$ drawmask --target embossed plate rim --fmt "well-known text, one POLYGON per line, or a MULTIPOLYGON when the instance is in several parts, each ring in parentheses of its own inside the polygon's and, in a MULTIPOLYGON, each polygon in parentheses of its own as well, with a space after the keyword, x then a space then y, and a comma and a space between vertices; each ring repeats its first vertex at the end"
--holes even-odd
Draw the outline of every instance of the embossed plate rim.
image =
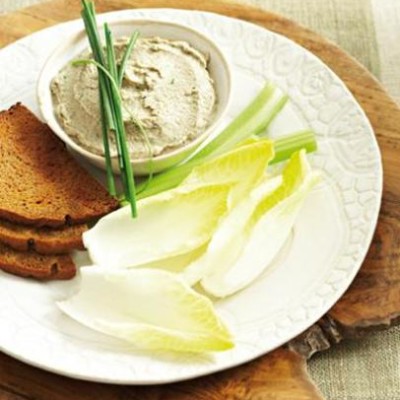
MULTIPOLYGON (((340 298, 355 276, 365 256, 376 225, 382 193, 382 168, 380 154, 372 128, 364 112, 340 79, 314 55, 287 38, 250 23, 211 13, 165 9, 142 9, 111 12, 102 17, 109 19, 122 19, 128 17, 178 20, 208 34, 214 34, 222 41, 226 39, 238 44, 232 52, 232 58, 240 56, 240 51, 249 52, 242 46, 241 35, 242 31, 259 37, 254 40, 255 46, 252 51, 261 51, 262 61, 240 66, 261 74, 268 70, 268 76, 289 93, 295 104, 299 104, 309 123, 319 132, 320 152, 312 157, 314 164, 329 171, 331 167, 323 164, 334 161, 325 156, 332 146, 342 146, 340 135, 330 137, 325 129, 332 126, 320 122, 330 117, 328 110, 317 118, 314 111, 321 111, 321 104, 343 93, 350 111, 345 111, 339 122, 352 110, 355 114, 349 116, 351 124, 358 119, 360 131, 355 130, 355 138, 365 144, 372 157, 367 152, 364 161, 371 158, 372 165, 364 164, 364 168, 375 175, 371 186, 375 191, 371 196, 367 230, 361 231, 362 243, 347 263, 337 264, 326 278, 326 287, 314 288, 310 299, 301 299, 299 310, 285 310, 283 319, 271 329, 276 336, 267 349, 263 345, 268 328, 260 329, 255 340, 243 348, 238 345, 239 351, 233 356, 212 361, 205 356, 202 365, 191 364, 191 355, 180 356, 176 359, 181 368, 156 371, 151 366, 144 366, 142 370, 129 363, 129 358, 124 354, 115 353, 114 358, 96 354, 96 350, 88 349, 82 354, 73 354, 74 339, 65 340, 65 335, 35 325, 36 335, 25 344, 21 341, 17 349, 15 343, 20 335, 32 324, 10 300, 7 283, 19 278, 9 277, 0 281, 0 320, 7 321, 0 333, 0 344, 3 351, 27 363, 68 376, 87 380, 123 384, 147 384, 164 383, 193 378, 238 365, 260 356, 276 348, 303 331, 324 314, 340 298), (290 70, 292 62, 307 63, 308 67, 316 69, 314 75, 305 77, 311 79, 307 90, 316 90, 317 97, 313 97, 309 104, 304 104, 304 96, 291 81, 294 75, 290 70), (274 60, 280 65, 275 75, 268 69, 274 60), (230 35, 222 35, 212 29, 231 29, 230 35), (266 49, 275 49, 267 60, 263 57, 266 49), (58 354, 64 354, 67 358, 59 360, 58 354), (102 369, 102 361, 108 364, 102 369), (254 64, 261 66, 259 72, 254 64), (36 346, 30 347, 30 340, 36 346), (326 87, 318 87, 326 82, 326 87), (316 98, 324 94, 325 98, 316 98), (282 77, 287 72, 289 77, 282 77), (264 44, 263 37, 268 38, 264 44)), ((33 34, 0 51, 1 54, 9 54, 16 50, 16 70, 31 61, 34 68, 13 88, 14 83, 8 81, 9 89, 3 104, 14 97, 15 91, 34 106, 32 92, 35 88, 35 77, 39 72, 40 65, 35 65, 35 60, 44 58, 47 53, 40 45, 42 40, 56 34, 64 35, 71 29, 78 26, 79 21, 70 21, 33 34)), ((0 83, 6 77, 1 75, 2 67, 7 63, 0 56, 0 83)), ((351 197, 345 186, 339 191, 344 198, 351 197)), ((355 168, 363 168, 363 157, 355 168)), ((334 172, 344 176, 343 172, 337 171, 332 167, 334 172)), ((346 171, 349 178, 353 179, 350 171, 346 171)), ((254 43, 246 37, 245 43, 254 43)), ((346 148, 349 142, 345 137, 346 148)), ((350 211, 357 213, 359 208, 350 211)), ((338 178, 333 174, 332 179, 338 178)))

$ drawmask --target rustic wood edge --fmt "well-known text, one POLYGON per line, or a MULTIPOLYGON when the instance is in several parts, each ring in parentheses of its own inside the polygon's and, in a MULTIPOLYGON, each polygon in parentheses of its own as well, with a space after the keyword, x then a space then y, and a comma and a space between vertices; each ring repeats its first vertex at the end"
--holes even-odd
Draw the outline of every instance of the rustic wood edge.
POLYGON ((124 386, 96 383, 91 383, 54 374, 22 363, 0 352, 0 397, 8 395, 10 399, 14 399, 37 400, 91 400, 98 398, 104 400, 119 400, 123 399, 136 400, 282 400, 323 400, 322 395, 309 378, 304 357, 287 348, 280 348, 264 357, 237 367, 205 377, 172 384, 153 386, 124 386))

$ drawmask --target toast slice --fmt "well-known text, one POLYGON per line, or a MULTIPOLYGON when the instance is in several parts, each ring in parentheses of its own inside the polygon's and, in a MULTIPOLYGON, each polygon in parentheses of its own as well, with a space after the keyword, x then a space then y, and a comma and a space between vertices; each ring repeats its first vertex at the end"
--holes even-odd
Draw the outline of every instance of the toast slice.
POLYGON ((0 244, 0 270, 22 277, 28 277, 40 280, 61 280, 72 279, 76 273, 76 267, 72 259, 69 255, 41 255, 33 251, 23 252, 18 252, 3 244, 0 244))
POLYGON ((88 229, 87 225, 83 224, 62 227, 58 229, 45 227, 39 228, 12 223, 0 219, 0 241, 12 248, 18 251, 23 251, 34 250, 38 253, 43 254, 56 254, 65 253, 75 249, 80 250, 84 249, 82 238, 82 234, 88 229))
POLYGON ((66 224, 78 224, 85 223, 102 216, 117 208, 118 204, 117 200, 110 196, 103 186, 97 181, 82 167, 78 163, 67 150, 65 144, 52 132, 48 126, 40 121, 25 107, 18 103, 6 111, 0 112, 0 217, 9 221, 28 225, 60 227, 66 224))

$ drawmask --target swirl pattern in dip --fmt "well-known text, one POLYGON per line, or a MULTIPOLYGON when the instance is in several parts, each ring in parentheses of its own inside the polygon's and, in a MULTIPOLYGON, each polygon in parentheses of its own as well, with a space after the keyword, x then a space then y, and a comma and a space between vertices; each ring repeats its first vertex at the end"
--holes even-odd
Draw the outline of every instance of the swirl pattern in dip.
MULTIPOLYGON (((121 91, 123 103, 123 113, 129 150, 132 158, 137 159, 160 155, 185 145, 202 134, 213 120, 217 100, 214 85, 207 68, 207 57, 184 41, 173 41, 157 37, 138 39, 131 56, 127 63, 121 91), (140 121, 146 131, 147 141, 132 120, 132 116, 140 121)), ((51 90, 57 119, 67 134, 80 145, 93 153, 103 155, 97 69, 94 65, 74 66, 67 64, 51 82, 51 90)), ((117 62, 121 59, 128 40, 121 39, 115 42, 117 62)), ((116 156, 115 138, 110 134, 112 156, 116 156)), ((90 58, 90 53, 84 53, 78 59, 90 58)))

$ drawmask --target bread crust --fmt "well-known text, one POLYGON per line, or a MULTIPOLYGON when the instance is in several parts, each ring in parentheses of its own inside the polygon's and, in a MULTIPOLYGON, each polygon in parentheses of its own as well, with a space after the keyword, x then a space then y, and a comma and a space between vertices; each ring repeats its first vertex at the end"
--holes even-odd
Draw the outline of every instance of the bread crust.
POLYGON ((23 225, 58 227, 69 225, 88 223, 118 208, 118 201, 109 195, 104 187, 98 182, 81 166, 77 162, 67 150, 64 143, 51 131, 49 127, 38 119, 23 105, 18 103, 0 114, 0 218, 23 225))
POLYGON ((0 270, 15 275, 23 277, 27 277, 42 281, 57 280, 63 280, 72 279, 76 274, 76 267, 70 255, 66 254, 58 255, 40 255, 33 251, 23 252, 19 252, 3 244, 0 244, 0 270))
POLYGON ((38 228, 11 223, 4 220, 0 220, 0 241, 18 251, 23 251, 34 250, 41 254, 56 254, 65 253, 74 250, 84 250, 82 239, 82 235, 88 228, 86 224, 68 226, 57 229, 45 227, 38 228))

